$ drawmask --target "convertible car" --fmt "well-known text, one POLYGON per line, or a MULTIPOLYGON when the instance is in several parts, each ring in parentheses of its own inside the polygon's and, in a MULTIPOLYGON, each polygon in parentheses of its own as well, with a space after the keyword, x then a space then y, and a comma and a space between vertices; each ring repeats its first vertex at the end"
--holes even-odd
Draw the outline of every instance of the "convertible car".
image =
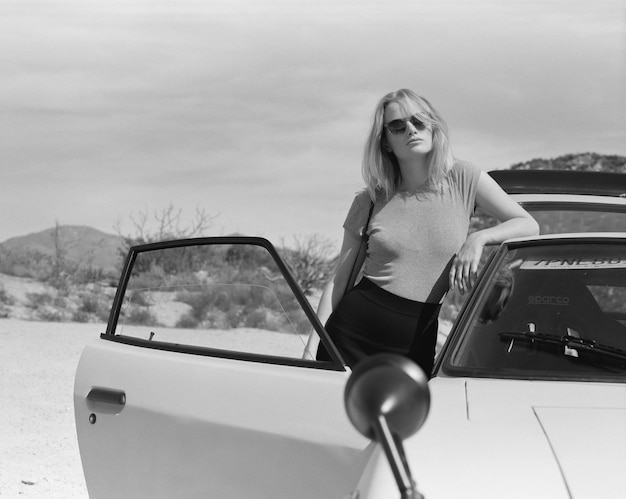
MULTIPOLYGON (((354 423, 354 416, 346 412, 351 373, 272 243, 260 238, 228 237, 180 240, 133 247, 129 252, 105 332, 84 349, 76 372, 74 399, 78 443, 90 498, 311 498, 374 499, 398 497, 455 498, 626 498, 626 483, 621 476, 626 465, 626 232, 548 235, 505 242, 493 253, 460 312, 431 373, 414 375, 424 379, 418 392, 393 393, 393 407, 418 404, 419 431, 412 436, 392 431, 393 447, 403 450, 398 459, 354 423), (411 470, 417 486, 412 494, 398 490, 397 464, 411 470), (310 335, 316 335, 332 360, 319 362, 305 349, 310 335)), ((372 389, 393 392, 396 383, 378 383, 375 376, 372 389)), ((624 220, 624 205, 617 195, 615 212, 624 220)))

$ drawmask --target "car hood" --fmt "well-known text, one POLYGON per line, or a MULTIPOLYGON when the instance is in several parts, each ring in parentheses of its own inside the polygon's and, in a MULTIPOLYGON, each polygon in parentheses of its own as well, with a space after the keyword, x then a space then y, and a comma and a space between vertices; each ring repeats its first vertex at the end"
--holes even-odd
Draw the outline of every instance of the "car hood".
POLYGON ((597 498, 626 497, 626 484, 622 476, 626 460, 626 384, 443 378, 434 378, 430 383, 432 401, 430 415, 422 430, 404 444, 419 491, 429 499, 456 497, 495 497, 597 498))

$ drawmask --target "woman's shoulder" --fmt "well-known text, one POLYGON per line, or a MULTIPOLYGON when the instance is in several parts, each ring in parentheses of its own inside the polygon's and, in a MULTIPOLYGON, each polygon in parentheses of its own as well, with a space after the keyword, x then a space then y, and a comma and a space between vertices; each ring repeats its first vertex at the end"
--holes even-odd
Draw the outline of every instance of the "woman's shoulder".
POLYGON ((455 160, 448 174, 449 179, 455 184, 466 185, 471 185, 476 184, 481 173, 481 170, 472 163, 464 160, 455 160))
POLYGON ((354 200, 359 202, 360 203, 368 203, 370 200, 370 196, 369 192, 367 188, 363 188, 355 193, 355 195, 354 200))
POLYGON ((449 184, 451 188, 450 192, 460 196, 467 203, 468 209, 473 206, 477 190, 479 178, 482 171, 470 162, 456 159, 448 175, 449 184))
MULTIPOLYGON (((355 193, 352 205, 358 209, 369 209, 372 203, 371 195, 367 188, 365 188, 355 193)), ((381 198, 381 193, 376 192, 376 202, 381 198)))
POLYGON ((469 161, 463 160, 455 160, 451 168, 450 173, 457 176, 474 175, 479 175, 481 170, 469 161))
POLYGON ((344 223, 344 228, 355 234, 359 237, 363 228, 366 223, 372 202, 369 193, 367 189, 364 189, 356 193, 344 223))

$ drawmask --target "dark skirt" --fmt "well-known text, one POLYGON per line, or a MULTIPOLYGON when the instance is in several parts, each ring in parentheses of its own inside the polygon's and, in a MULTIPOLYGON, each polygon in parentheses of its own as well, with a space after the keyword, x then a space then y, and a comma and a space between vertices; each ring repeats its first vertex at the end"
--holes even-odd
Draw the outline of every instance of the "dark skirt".
MULTIPOLYGON (((392 353, 406 356, 416 362, 429 377, 433 367, 438 327, 438 316, 441 304, 424 303, 403 298, 386 291, 364 278, 344 296, 326 323, 326 329, 334 343, 348 365, 353 366, 364 357, 379 353, 392 353)), ((321 344, 316 355, 318 360, 331 360, 321 344)))

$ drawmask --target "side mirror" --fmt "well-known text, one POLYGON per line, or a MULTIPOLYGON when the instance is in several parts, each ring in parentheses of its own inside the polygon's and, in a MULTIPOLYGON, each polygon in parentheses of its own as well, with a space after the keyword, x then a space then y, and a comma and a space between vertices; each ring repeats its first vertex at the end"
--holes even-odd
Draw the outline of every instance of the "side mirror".
POLYGON ((344 402, 348 416, 353 425, 361 434, 381 444, 392 469, 402 499, 423 499, 422 495, 418 492, 405 455, 402 441, 417 432, 426 419, 430 408, 430 394, 427 377, 419 367, 408 358, 392 354, 378 354, 367 358, 357 364, 347 382, 344 394, 344 402))

